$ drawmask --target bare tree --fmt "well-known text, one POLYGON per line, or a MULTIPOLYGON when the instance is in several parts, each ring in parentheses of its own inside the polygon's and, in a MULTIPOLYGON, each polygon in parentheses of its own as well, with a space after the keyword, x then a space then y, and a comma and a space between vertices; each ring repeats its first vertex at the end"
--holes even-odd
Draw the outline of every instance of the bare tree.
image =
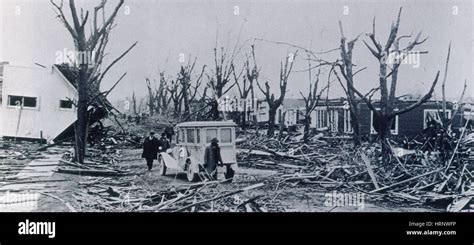
POLYGON ((137 103, 135 93, 133 90, 132 99, 132 104, 133 110, 133 114, 136 115, 138 114, 137 107, 137 103))
POLYGON ((147 84, 148 96, 148 104, 149 114, 151 117, 153 116, 156 109, 155 100, 155 95, 154 90, 152 87, 152 86, 151 82, 149 78, 145 78, 146 86, 147 84))
POLYGON ((265 83, 265 89, 262 88, 258 82, 257 83, 259 88, 264 95, 267 103, 269 107, 269 116, 267 136, 272 138, 274 135, 275 123, 275 119, 277 110, 282 104, 284 100, 288 81, 297 53, 297 50, 294 54, 290 54, 285 60, 284 66, 281 62, 280 73, 279 83, 280 91, 280 96, 276 99, 274 94, 270 90, 270 86, 267 80, 265 83))
POLYGON ((172 80, 171 79, 170 84, 167 88, 168 91, 170 95, 170 100, 173 101, 174 111, 174 116, 179 118, 181 114, 181 105, 183 97, 183 91, 184 90, 180 89, 180 84, 178 81, 172 80))
POLYGON ((160 72, 159 79, 159 84, 158 88, 155 92, 155 104, 156 106, 155 111, 158 115, 161 114, 163 108, 162 107, 163 97, 167 95, 164 93, 168 90, 165 90, 166 85, 166 81, 164 78, 164 73, 162 72, 160 72))
POLYGON ((337 62, 335 63, 339 68, 342 75, 346 83, 345 87, 341 82, 341 85, 345 91, 349 107, 350 121, 352 129, 353 134, 353 140, 355 145, 360 145, 360 138, 358 114, 358 102, 355 94, 353 89, 354 83, 354 75, 366 68, 359 69, 359 71, 353 72, 354 65, 352 59, 352 55, 354 46, 360 35, 350 41, 346 45, 346 38, 344 34, 341 22, 339 20, 340 34, 341 34, 340 47, 341 62, 337 62))
MULTIPOLYGON (((318 87, 320 79, 320 69, 318 69, 318 73, 316 74, 316 78, 314 83, 312 77, 312 69, 309 69, 309 93, 305 96, 301 91, 300 93, 303 98, 305 104, 304 121, 304 130, 303 139, 306 144, 308 142, 310 127, 311 113, 315 110, 318 105, 323 92, 327 87, 327 86, 318 92, 318 87)), ((308 59, 308 64, 311 68, 311 61, 312 60, 308 59)))
POLYGON ((231 81, 231 76, 235 67, 233 61, 236 55, 236 49, 229 55, 226 49, 224 51, 224 47, 220 47, 219 53, 217 48, 214 48, 214 67, 212 76, 208 76, 209 80, 208 86, 212 89, 213 94, 212 98, 210 102, 211 110, 210 112, 212 120, 216 120, 220 118, 219 114, 218 105, 218 100, 232 88, 236 83, 231 84, 230 86, 226 87, 231 81))
POLYGON ((417 46, 425 42, 427 38, 420 40, 421 32, 417 34, 413 41, 409 42, 405 48, 400 48, 400 43, 401 39, 411 37, 411 35, 398 36, 398 31, 402 9, 400 8, 396 22, 392 24, 390 33, 387 41, 384 46, 378 41, 375 35, 375 17, 373 21, 373 28, 372 33, 367 34, 373 44, 372 48, 368 43, 364 41, 366 46, 371 53, 379 62, 379 87, 373 90, 380 90, 380 96, 379 109, 375 105, 366 95, 361 94, 350 82, 348 85, 366 104, 373 113, 373 126, 377 133, 382 146, 383 163, 388 163, 388 157, 391 151, 387 140, 391 133, 391 126, 393 121, 396 116, 406 113, 418 107, 430 99, 438 80, 439 74, 439 70, 428 92, 416 102, 404 108, 399 108, 395 111, 396 92, 399 68, 403 59, 417 46), (394 60, 390 60, 390 57, 397 57, 394 60))
POLYGON ((125 0, 120 0, 109 17, 105 19, 105 10, 106 0, 102 0, 100 4, 94 8, 90 34, 85 29, 89 16, 89 11, 85 11, 81 8, 79 16, 74 0, 69 0, 69 6, 72 19, 72 26, 63 11, 63 1, 61 0, 59 4, 52 0, 51 2, 58 18, 64 25, 74 40, 75 48, 81 59, 75 60, 75 65, 79 66, 79 79, 76 81, 78 93, 77 110, 77 120, 75 124, 75 160, 83 164, 86 150, 86 144, 88 124, 88 108, 90 101, 89 91, 99 90, 100 84, 106 73, 136 45, 136 42, 117 58, 110 63, 106 68, 102 70, 103 59, 105 55, 105 49, 107 45, 109 33, 113 28, 115 19, 119 10, 123 4, 125 0), (102 24, 98 27, 98 15, 100 11, 102 14, 102 24), (84 62, 84 57, 92 56, 91 61, 84 62))
POLYGON ((183 119, 186 120, 189 118, 190 112, 190 103, 194 101, 198 91, 199 87, 201 86, 202 78, 204 74, 206 66, 204 64, 200 73, 194 82, 192 80, 193 72, 196 62, 197 58, 195 58, 193 63, 189 63, 185 66, 181 66, 178 75, 177 80, 181 86, 182 102, 183 102, 184 110, 183 119), (192 84, 194 83, 194 87, 192 84))
POLYGON ((246 123, 247 125, 246 119, 248 111, 247 112, 248 107, 253 106, 254 100, 252 95, 251 101, 252 105, 248 105, 248 97, 254 93, 254 89, 253 84, 258 82, 259 70, 257 66, 255 55, 255 46, 251 45, 252 68, 248 55, 241 72, 237 75, 235 69, 233 70, 233 74, 235 82, 237 86, 240 97, 242 104, 242 112, 241 110, 239 121, 241 125, 242 129, 246 130, 246 123), (243 72, 245 72, 242 79, 242 86, 239 82, 241 76, 243 72))
POLYGON ((166 80, 164 72, 161 72, 160 74, 160 78, 159 97, 160 103, 159 101, 161 115, 167 115, 168 111, 168 109, 167 109, 171 101, 171 96, 168 95, 169 91, 168 89, 167 89, 169 85, 169 81, 167 80, 166 80))
MULTIPOLYGON (((445 69, 442 84, 442 99, 441 112, 440 118, 443 125, 442 125, 445 131, 449 131, 448 130, 452 124, 452 122, 457 111, 460 107, 460 106, 454 111, 452 112, 451 117, 448 117, 447 109, 446 90, 446 82, 447 78, 449 61, 450 57, 451 49, 451 43, 449 43, 447 57, 445 65, 445 69)), ((465 80, 464 83, 462 91, 459 99, 458 102, 459 106, 461 104, 464 98, 465 93, 467 86, 467 80, 465 80)))

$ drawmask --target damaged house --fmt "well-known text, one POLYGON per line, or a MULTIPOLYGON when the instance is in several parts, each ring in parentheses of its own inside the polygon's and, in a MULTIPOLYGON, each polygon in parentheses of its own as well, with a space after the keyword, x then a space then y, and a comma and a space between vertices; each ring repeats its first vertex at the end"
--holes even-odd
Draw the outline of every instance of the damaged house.
MULTIPOLYGON (((350 134, 353 132, 351 124, 351 117, 347 101, 342 97, 337 99, 321 99, 320 103, 311 114, 310 119, 310 126, 313 130, 341 134, 350 134)), ((441 110, 441 103, 437 101, 427 101, 427 102, 409 112, 396 116, 392 123, 391 135, 413 138, 422 133, 430 124, 437 123, 441 123, 440 116, 441 110)), ((285 127, 290 127, 298 124, 302 126, 304 118, 304 100, 288 99, 284 103, 277 111, 275 122, 278 125, 283 116, 285 127)), ((373 125, 373 113, 365 103, 358 103, 358 115, 361 135, 377 135, 373 125)), ((458 108, 458 104, 451 102, 447 102, 446 117, 452 119, 451 129, 456 130, 462 127, 467 119, 464 107, 458 108)), ((262 100, 257 104, 256 119, 257 123, 264 123, 268 121, 268 105, 262 100)), ((418 100, 400 98, 395 105, 401 108, 405 108, 418 100)), ((377 107, 377 101, 373 104, 377 107)))
MULTIPOLYGON (((74 103, 77 99, 77 92, 71 74, 69 66, 65 65, 53 65, 49 67, 42 67, 38 66, 34 67, 15 66, 5 62, 1 64, 1 81, 0 86, 1 90, 0 103, 0 137, 30 140, 44 140, 49 141, 73 137, 74 129, 74 123, 77 117, 74 103)), ((90 124, 94 123, 103 118, 107 115, 107 110, 103 110, 109 103, 104 96, 96 96, 99 103, 93 103, 89 110, 91 111, 90 124)))

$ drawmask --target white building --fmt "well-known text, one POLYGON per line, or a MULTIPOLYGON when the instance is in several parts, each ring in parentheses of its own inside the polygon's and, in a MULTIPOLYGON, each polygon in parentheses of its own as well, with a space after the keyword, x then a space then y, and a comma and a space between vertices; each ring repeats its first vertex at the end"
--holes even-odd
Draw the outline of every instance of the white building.
POLYGON ((52 140, 73 123, 76 121, 76 110, 72 101, 77 100, 77 92, 75 88, 54 65, 46 68, 38 67, 25 67, 2 64, 3 72, 0 85, 1 94, 0 101, 0 137, 13 137, 31 139, 41 139, 52 140))
MULTIPOLYGON (((283 122, 286 127, 296 125, 298 121, 303 119, 303 113, 305 109, 304 106, 304 101, 299 99, 286 99, 281 106, 277 109, 275 117, 275 124, 279 124, 283 116, 284 116, 283 122)), ((269 118, 269 112, 268 103, 264 100, 259 100, 257 103, 256 120, 260 123, 264 122, 268 122, 269 118)))

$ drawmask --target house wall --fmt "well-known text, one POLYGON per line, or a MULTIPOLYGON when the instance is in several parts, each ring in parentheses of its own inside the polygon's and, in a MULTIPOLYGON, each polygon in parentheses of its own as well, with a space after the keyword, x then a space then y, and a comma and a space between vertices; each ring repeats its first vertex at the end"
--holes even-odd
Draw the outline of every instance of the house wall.
MULTIPOLYGON (((422 133, 424 129, 424 110, 436 110, 440 107, 434 103, 426 103, 406 113, 402 114, 398 116, 398 135, 401 136, 414 137, 422 133)), ((360 125, 360 133, 364 135, 369 135, 371 127, 371 111, 366 104, 360 103, 358 117, 360 125)), ((402 102, 398 104, 398 108, 404 108, 412 104, 414 102, 402 102)), ((446 108, 450 111, 452 110, 452 106, 449 102, 446 108)))
POLYGON ((2 92, 3 102, 0 108, 0 136, 31 138, 40 138, 41 130, 44 139, 51 140, 76 120, 76 113, 75 109, 60 109, 59 103, 61 99, 77 99, 76 89, 68 82, 56 68, 22 67, 8 65, 4 67, 3 87, 2 92), (37 97, 37 108, 21 108, 8 105, 8 96, 10 95, 37 97))
MULTIPOLYGON (((401 136, 414 137, 422 133, 424 129, 425 110, 438 110, 440 107, 439 103, 430 101, 408 112, 398 116, 398 129, 397 135, 401 136)), ((371 112, 365 103, 360 102, 358 106, 358 116, 360 127, 360 135, 371 135, 371 112)), ((344 104, 342 100, 341 102, 333 102, 330 106, 330 110, 334 110, 337 115, 337 133, 348 133, 344 131, 344 104)), ((261 102, 257 110, 257 118, 258 122, 268 122, 268 106, 265 102, 261 102)), ((282 114, 286 110, 285 126, 292 126, 296 121, 296 113, 293 112, 297 109, 281 107, 278 109, 282 109, 282 114)), ((310 127, 319 130, 327 131, 328 127, 317 129, 317 124, 318 120, 317 115, 317 109, 310 113, 310 127)), ((399 108, 404 108, 416 102, 413 101, 399 101, 396 105, 399 108)), ((461 126, 455 126, 462 124, 459 119, 453 120, 453 128, 461 126)), ((453 113, 453 104, 450 102, 447 103, 447 109, 453 113)), ((278 117, 279 113, 277 109, 276 119, 275 117, 276 124, 279 124, 278 117)), ((327 106, 319 106, 318 109, 327 109, 327 106)), ((329 125, 329 112, 326 117, 329 125)), ((304 111, 303 107, 298 110, 304 111)), ((374 104, 377 108, 377 103, 374 104)))

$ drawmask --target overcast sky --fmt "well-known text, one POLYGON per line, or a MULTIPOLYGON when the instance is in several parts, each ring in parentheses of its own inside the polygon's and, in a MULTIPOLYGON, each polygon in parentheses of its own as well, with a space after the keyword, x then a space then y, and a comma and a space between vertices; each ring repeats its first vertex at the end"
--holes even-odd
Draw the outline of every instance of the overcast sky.
MULTIPOLYGON (((318 0, 292 1, 265 1, 261 0, 235 1, 182 0, 178 1, 127 0, 116 20, 117 25, 110 37, 107 56, 109 63, 137 40, 139 44, 111 70, 101 88, 108 89, 126 70, 127 76, 110 95, 112 100, 131 96, 133 90, 140 96, 146 95, 145 77, 158 78, 158 71, 164 71, 170 75, 175 75, 179 64, 179 54, 196 57, 198 67, 208 63, 208 70, 210 74, 213 62, 212 50, 218 37, 218 45, 232 48, 240 35, 239 43, 244 46, 243 54, 248 53, 250 44, 255 43, 257 62, 261 69, 260 82, 268 81, 276 86, 281 62, 287 54, 296 50, 288 46, 255 40, 256 38, 293 44, 306 47, 316 51, 324 51, 338 47, 340 40, 338 21, 342 21, 346 37, 350 38, 372 31, 372 19, 376 17, 376 34, 380 42, 385 43, 391 24, 396 18, 399 7, 403 7, 399 33, 416 35, 419 31, 430 38, 422 45, 417 47, 416 51, 429 51, 421 56, 418 69, 412 63, 400 67, 398 95, 410 93, 421 94, 427 91, 438 69, 443 71, 449 41, 453 42, 448 77, 447 97, 457 98, 461 92, 464 79, 469 81, 468 95, 474 96, 473 75, 473 25, 471 1, 346 1, 322 1, 318 0), (234 14, 238 5, 239 15, 234 14), (344 16, 344 10, 350 11, 344 16)), ((56 18, 50 3, 45 0, 1 0, 0 5, 0 60, 8 61, 13 65, 31 66, 35 63, 50 65, 55 62, 57 51, 73 50, 73 42, 68 32, 56 18)), ((360 89, 366 92, 378 85, 378 62, 369 52, 361 40, 370 40, 363 34, 354 49, 353 59, 359 68, 368 67, 356 76, 355 81, 360 89)), ((299 92, 308 89, 308 73, 303 71, 308 65, 301 51, 289 81, 289 97, 300 98, 299 92)), ((76 6, 91 10, 98 1, 77 1, 76 6)), ((331 98, 344 95, 337 83, 332 83, 331 98)), ((321 57, 333 61, 339 53, 335 52, 321 57)), ((116 2, 108 1, 108 14, 116 2)), ((236 58, 237 67, 241 67, 242 59, 236 58)), ((440 85, 435 95, 440 96, 440 85)))

